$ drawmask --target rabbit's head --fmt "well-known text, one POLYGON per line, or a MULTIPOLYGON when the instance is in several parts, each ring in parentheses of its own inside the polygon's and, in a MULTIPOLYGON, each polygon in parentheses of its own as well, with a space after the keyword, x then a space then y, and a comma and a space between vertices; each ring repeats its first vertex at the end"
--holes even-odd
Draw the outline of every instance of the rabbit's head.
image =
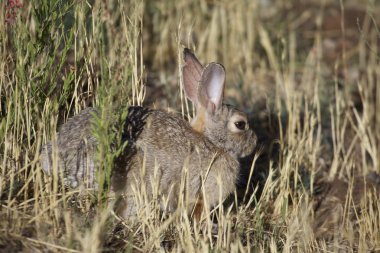
POLYGON ((223 104, 223 95, 225 80, 225 69, 221 64, 215 63, 211 63, 203 68, 201 64, 190 50, 184 49, 184 65, 182 69, 182 74, 185 93, 188 98, 192 101, 196 108, 196 115, 191 123, 194 130, 203 134, 208 138, 217 146, 225 149, 232 155, 238 158, 244 157, 252 153, 256 145, 256 135, 249 127, 246 114, 230 105, 223 104))

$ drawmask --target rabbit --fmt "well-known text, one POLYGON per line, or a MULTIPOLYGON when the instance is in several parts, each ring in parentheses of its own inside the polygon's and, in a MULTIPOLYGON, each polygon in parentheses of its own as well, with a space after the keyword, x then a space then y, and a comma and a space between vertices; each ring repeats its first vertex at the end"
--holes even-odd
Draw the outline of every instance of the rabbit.
MULTIPOLYGON (((234 190, 239 168, 238 159, 252 153, 256 145, 256 134, 249 128, 246 115, 233 107, 222 103, 225 77, 225 71, 222 65, 215 63, 211 63, 204 68, 190 50, 184 49, 184 60, 185 64, 182 69, 185 94, 194 104, 197 112, 191 124, 174 114, 142 107, 130 107, 124 127, 123 141, 129 141, 126 150, 119 156, 115 162, 111 180, 111 189, 120 199, 116 206, 119 214, 125 218, 133 217, 138 212, 134 200, 133 187, 137 184, 145 183, 149 196, 153 192, 151 178, 154 174, 159 181, 161 195, 168 199, 168 211, 175 210, 179 199, 176 195, 181 179, 182 170, 186 162, 189 168, 188 181, 189 186, 187 190, 190 198, 189 204, 197 206, 195 215, 200 215, 204 201, 199 195, 201 188, 201 178, 204 177, 204 189, 207 195, 207 203, 213 207, 219 200, 217 177, 221 177, 223 190, 222 199, 229 195, 234 190), (139 178, 143 166, 146 170, 144 178, 139 178), (204 175, 211 162, 209 173, 204 175), (159 168, 155 170, 157 163, 159 168)), ((58 170, 62 171, 65 184, 73 189, 86 182, 89 187, 97 188, 95 180, 96 158, 96 149, 98 142, 91 132, 92 119, 97 110, 93 108, 87 108, 64 124, 58 133, 56 145, 50 142, 43 147, 40 159, 42 169, 48 174, 52 174, 52 152, 57 149, 58 159, 58 170)))
POLYGON ((141 107, 130 107, 123 135, 129 146, 126 151, 130 156, 122 155, 116 164, 111 181, 112 188, 119 200, 116 208, 119 215, 126 219, 134 217, 138 211, 134 201, 135 195, 134 190, 143 183, 148 196, 152 197, 155 189, 159 189, 159 195, 161 199, 161 206, 170 212, 176 210, 178 204, 184 168, 187 167, 187 174, 185 190, 188 202, 187 212, 193 215, 198 221, 206 202, 210 208, 215 206, 234 191, 240 168, 239 159, 253 153, 257 139, 255 133, 249 127, 246 115, 232 106, 222 103, 225 79, 225 71, 223 66, 217 63, 211 63, 203 67, 189 49, 184 49, 184 65, 182 69, 185 94, 194 104, 197 111, 196 115, 190 124, 179 116, 175 114, 141 107))

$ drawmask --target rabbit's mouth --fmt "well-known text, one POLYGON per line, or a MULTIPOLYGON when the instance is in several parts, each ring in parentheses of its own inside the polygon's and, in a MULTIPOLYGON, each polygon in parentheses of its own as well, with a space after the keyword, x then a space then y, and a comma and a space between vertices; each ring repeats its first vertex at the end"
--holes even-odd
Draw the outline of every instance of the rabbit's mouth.
POLYGON ((242 138, 240 144, 242 145, 241 146, 236 148, 237 154, 236 154, 238 159, 244 158, 252 155, 254 152, 257 142, 257 138, 255 134, 251 129, 244 134, 240 137, 242 138))

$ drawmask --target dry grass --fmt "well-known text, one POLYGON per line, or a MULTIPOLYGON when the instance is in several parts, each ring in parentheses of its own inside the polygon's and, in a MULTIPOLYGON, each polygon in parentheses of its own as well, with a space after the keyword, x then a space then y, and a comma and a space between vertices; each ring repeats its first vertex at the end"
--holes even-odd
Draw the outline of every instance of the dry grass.
MULTIPOLYGON (((378 199, 380 188, 380 100, 379 25, 380 7, 376 1, 310 1, 302 6, 295 1, 128 1, 36 1, 32 0, 10 10, 9 1, 1 1, 0 30, 0 252, 66 252, 137 251, 238 252, 371 252, 380 251, 380 206, 378 199), (146 104, 164 108, 169 106, 186 115, 192 113, 191 107, 185 103, 179 82, 179 60, 182 45, 192 48, 204 63, 215 61, 223 63, 227 71, 227 100, 245 110, 250 116, 252 125, 258 135, 260 145, 254 160, 243 161, 242 175, 235 195, 217 209, 205 211, 202 225, 195 225, 181 208, 174 213, 162 215, 156 203, 150 203, 134 221, 123 221, 114 215, 106 202, 109 175, 114 157, 110 144, 118 139, 119 133, 105 120, 110 110, 121 115, 129 104, 146 104), (84 187, 73 190, 64 188, 60 182, 61 175, 45 176, 37 162, 41 145, 55 138, 57 128, 71 116, 87 106, 97 106, 102 112, 95 131, 100 140, 99 150, 101 190, 93 191, 84 187)), ((144 202, 144 194, 140 191, 138 198, 144 202)))

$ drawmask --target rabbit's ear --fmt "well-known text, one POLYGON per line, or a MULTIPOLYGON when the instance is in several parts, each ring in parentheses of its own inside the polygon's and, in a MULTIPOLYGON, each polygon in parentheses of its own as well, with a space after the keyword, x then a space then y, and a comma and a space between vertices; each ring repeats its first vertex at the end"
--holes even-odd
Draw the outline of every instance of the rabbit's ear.
POLYGON ((224 87, 225 79, 225 71, 224 67, 220 64, 216 63, 209 63, 204 69, 200 83, 198 93, 198 98, 202 106, 206 108, 208 112, 213 114, 217 109, 219 109, 222 104, 224 87))
POLYGON ((185 48, 183 52, 184 62, 184 64, 182 68, 182 75, 184 87, 185 94, 188 99, 190 99, 195 106, 198 107, 198 98, 197 94, 198 90, 198 86, 201 79, 202 70, 203 68, 201 64, 192 52, 187 48, 185 48))

